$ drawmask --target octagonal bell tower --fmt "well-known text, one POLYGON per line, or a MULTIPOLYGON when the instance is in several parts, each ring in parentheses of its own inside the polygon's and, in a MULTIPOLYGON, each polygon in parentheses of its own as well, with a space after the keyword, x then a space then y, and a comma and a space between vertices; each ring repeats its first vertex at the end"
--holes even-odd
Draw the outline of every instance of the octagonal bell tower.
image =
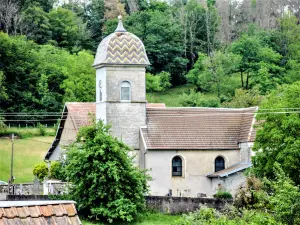
POLYGON ((135 149, 139 149, 139 127, 146 125, 146 96, 145 73, 145 67, 149 65, 149 61, 143 43, 138 37, 124 29, 121 16, 118 17, 119 21, 117 29, 111 34, 102 40, 98 47, 95 59, 93 66, 96 70, 96 120, 104 120, 104 123, 112 125, 111 130, 113 135, 121 139, 128 145, 135 149))

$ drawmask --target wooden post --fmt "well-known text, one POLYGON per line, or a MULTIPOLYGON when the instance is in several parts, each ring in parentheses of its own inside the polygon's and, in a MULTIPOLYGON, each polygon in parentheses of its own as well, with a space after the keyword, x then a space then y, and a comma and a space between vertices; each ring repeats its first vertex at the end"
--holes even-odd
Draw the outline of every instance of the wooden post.
POLYGON ((12 186, 14 179, 13 174, 13 170, 14 154, 14 134, 12 134, 11 137, 12 148, 11 155, 11 164, 10 173, 10 177, 8 187, 8 194, 13 194, 11 190, 11 184, 12 186))

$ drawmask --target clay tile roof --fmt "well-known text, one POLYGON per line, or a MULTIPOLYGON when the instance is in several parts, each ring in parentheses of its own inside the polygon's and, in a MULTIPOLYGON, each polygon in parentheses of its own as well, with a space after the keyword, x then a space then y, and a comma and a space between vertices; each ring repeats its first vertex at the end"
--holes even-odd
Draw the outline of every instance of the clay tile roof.
POLYGON ((90 125, 92 117, 91 116, 96 114, 96 104, 94 103, 89 103, 71 102, 67 102, 66 105, 67 111, 71 118, 74 125, 74 127, 78 132, 78 130, 80 127, 90 125))
POLYGON ((252 164, 250 163, 245 162, 242 162, 235 164, 223 170, 207 175, 207 177, 214 178, 221 177, 225 177, 231 175, 231 174, 239 172, 244 170, 252 166, 252 164))
POLYGON ((50 224, 57 225, 82 225, 79 218, 73 201, 14 201, 8 202, 4 201, 0 203, 0 225, 46 225, 50 224))
POLYGON ((146 108, 165 108, 166 107, 165 103, 147 103, 146 106, 146 108))
POLYGON ((201 150, 224 149, 239 149, 238 143, 252 141, 255 137, 255 133, 253 130, 254 114, 257 109, 255 106, 250 108, 236 109, 214 108, 147 108, 147 124, 145 128, 141 128, 142 135, 145 141, 146 148, 150 150, 176 149, 187 150, 201 150))

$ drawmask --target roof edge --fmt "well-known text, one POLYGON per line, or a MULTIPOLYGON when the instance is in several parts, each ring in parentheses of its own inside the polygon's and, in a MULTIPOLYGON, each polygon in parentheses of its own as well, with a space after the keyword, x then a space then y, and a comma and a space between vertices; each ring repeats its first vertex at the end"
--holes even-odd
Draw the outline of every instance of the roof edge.
POLYGON ((0 208, 16 207, 33 206, 49 205, 66 204, 76 204, 76 202, 75 201, 65 200, 47 200, 45 201, 0 201, 0 208))
POLYGON ((252 163, 242 162, 234 164, 229 167, 228 167, 223 170, 229 169, 234 166, 241 164, 242 166, 244 163, 244 166, 240 168, 235 169, 226 173, 222 175, 215 175, 213 174, 218 173, 222 171, 222 170, 208 175, 205 177, 212 178, 221 178, 226 177, 232 174, 239 172, 248 168, 252 167, 252 163))

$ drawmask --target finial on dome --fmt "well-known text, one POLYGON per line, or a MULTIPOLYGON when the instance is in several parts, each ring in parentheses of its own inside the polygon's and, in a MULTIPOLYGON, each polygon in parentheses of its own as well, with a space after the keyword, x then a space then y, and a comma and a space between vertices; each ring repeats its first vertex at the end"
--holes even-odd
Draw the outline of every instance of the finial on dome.
POLYGON ((118 21, 118 25, 115 31, 116 32, 126 32, 125 27, 124 29, 122 21, 122 17, 120 14, 118 17, 119 23, 118 21))

